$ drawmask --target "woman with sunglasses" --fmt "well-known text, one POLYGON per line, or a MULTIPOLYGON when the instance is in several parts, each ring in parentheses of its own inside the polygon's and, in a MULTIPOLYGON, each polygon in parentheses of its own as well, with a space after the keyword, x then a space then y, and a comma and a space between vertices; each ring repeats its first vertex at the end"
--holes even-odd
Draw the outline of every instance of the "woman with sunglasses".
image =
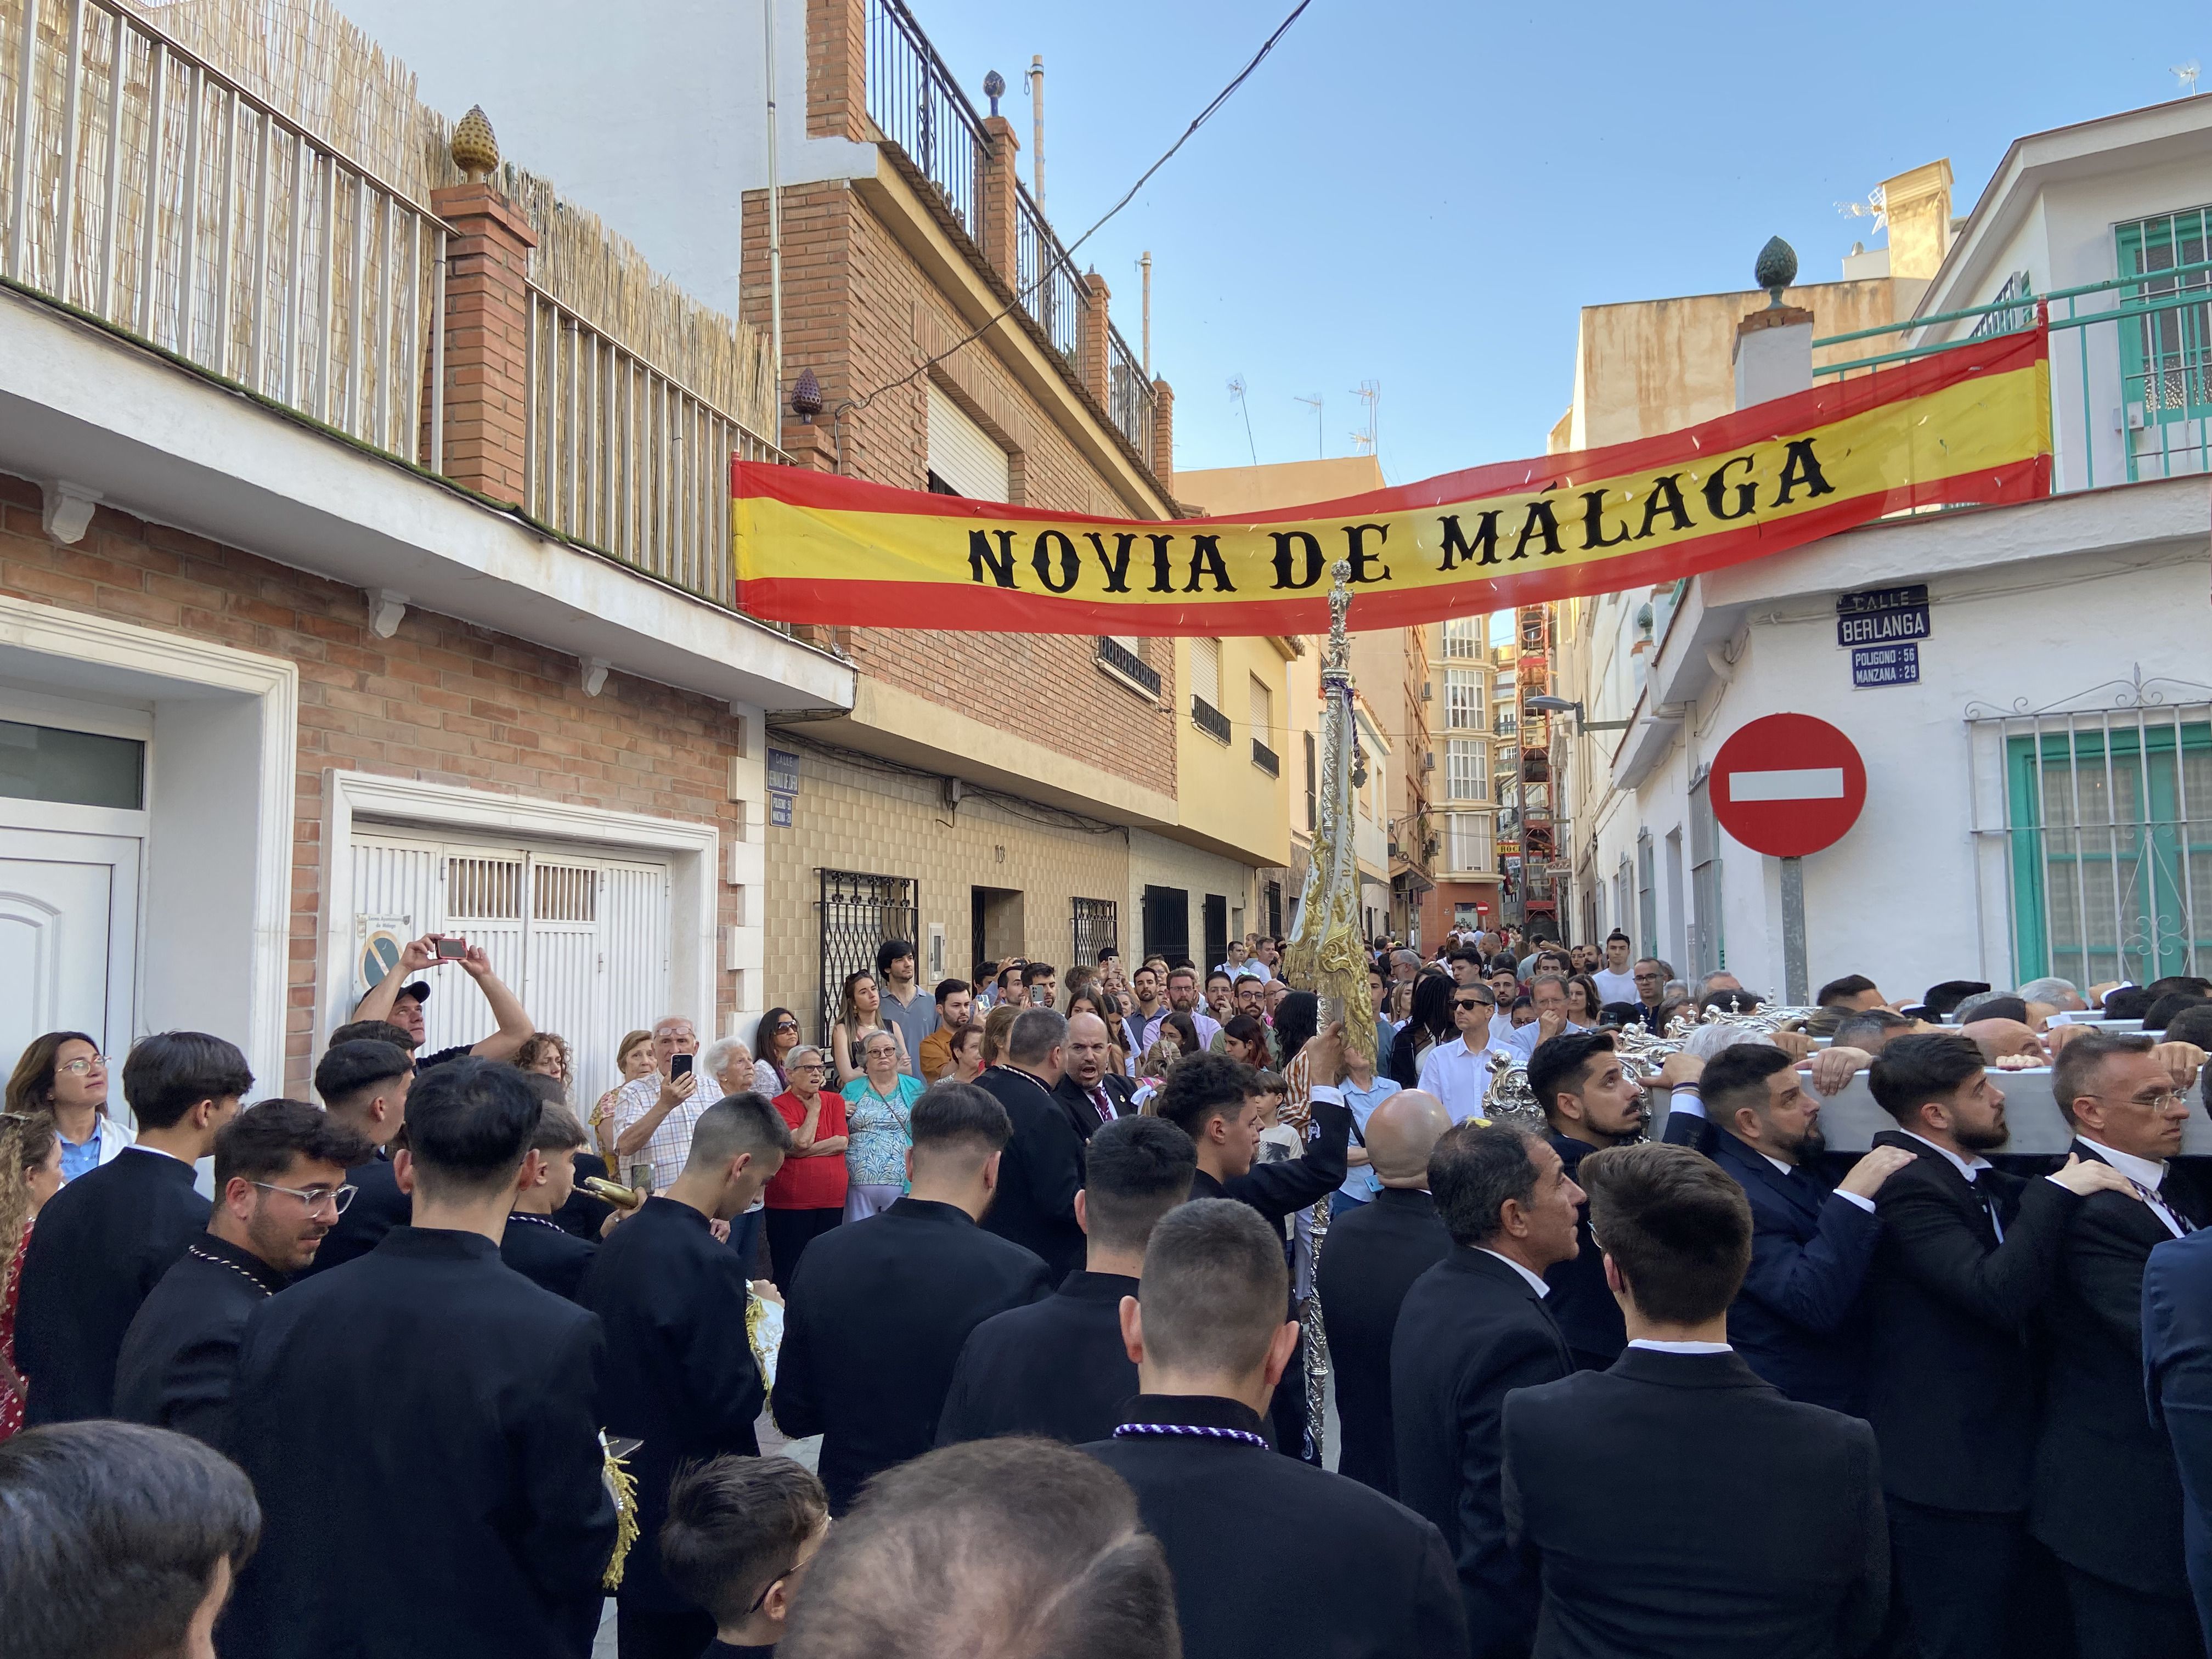
POLYGON ((799 1045, 800 1027, 796 1014, 786 1008, 775 1007, 763 1014, 757 1026, 752 1051, 755 1055, 753 1089, 773 1098, 790 1089, 789 1057, 799 1045))
POLYGON ((81 1031, 58 1031, 36 1036, 24 1049, 5 1090, 6 1110, 17 1114, 50 1113, 53 1118, 61 1149, 62 1180, 65 1182, 113 1159, 136 1137, 108 1116, 106 1108, 110 1080, 107 1062, 94 1039, 81 1031))

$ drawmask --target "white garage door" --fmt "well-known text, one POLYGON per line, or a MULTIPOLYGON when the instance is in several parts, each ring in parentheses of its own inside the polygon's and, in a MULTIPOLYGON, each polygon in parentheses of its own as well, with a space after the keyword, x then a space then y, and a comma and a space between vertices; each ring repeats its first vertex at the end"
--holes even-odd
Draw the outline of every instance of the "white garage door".
MULTIPOLYGON (((516 991, 538 1030, 561 1034, 569 1044, 575 1078, 573 1097, 581 1115, 616 1079, 616 1049, 623 1036, 668 1012, 670 878, 665 864, 562 848, 378 828, 356 833, 353 857, 359 940, 386 927, 406 937, 436 932, 458 933, 488 951, 494 973, 516 991)), ((494 1028, 489 1006, 475 983, 454 966, 428 970, 434 993, 426 1007, 427 1050, 476 1042, 494 1028)))
POLYGON ((990 434, 934 383, 927 383, 928 467, 957 494, 973 499, 1006 502, 1011 497, 1009 456, 990 434))

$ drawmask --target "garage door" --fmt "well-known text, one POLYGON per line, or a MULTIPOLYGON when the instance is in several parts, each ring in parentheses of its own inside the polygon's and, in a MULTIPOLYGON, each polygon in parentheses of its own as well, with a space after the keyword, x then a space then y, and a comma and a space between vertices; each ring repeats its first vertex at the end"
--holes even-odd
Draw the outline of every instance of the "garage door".
MULTIPOLYGON (((623 1034, 668 1012, 670 876, 666 865, 565 848, 373 829, 356 834, 353 855, 357 938, 363 943, 381 928, 410 938, 428 932, 458 933, 488 951, 494 973, 516 991, 537 1027, 567 1039, 574 1066, 574 1103, 584 1114, 616 1079, 615 1051, 623 1034)), ((494 1028, 489 1006, 473 981, 455 967, 441 967, 426 975, 434 991, 425 1009, 428 1049, 476 1042, 494 1028)))

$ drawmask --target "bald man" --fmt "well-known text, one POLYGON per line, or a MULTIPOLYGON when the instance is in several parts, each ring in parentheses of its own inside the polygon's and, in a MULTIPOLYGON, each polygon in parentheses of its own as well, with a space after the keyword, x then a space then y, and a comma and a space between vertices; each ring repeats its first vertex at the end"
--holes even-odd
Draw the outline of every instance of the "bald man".
POLYGON ((2049 1063, 2049 1055, 2041 1039, 2029 1024, 2012 1018, 1993 1018, 1972 1022, 1961 1028, 1963 1034, 1975 1043, 1987 1064, 1995 1065, 2002 1059, 2015 1056, 2029 1056, 2039 1065, 2049 1063))
POLYGON ((1331 1355, 1337 1370, 1337 1397, 1343 1434, 1339 1472, 1394 1498, 1398 1492, 1391 1403, 1390 1350, 1400 1306, 1413 1280, 1450 1253, 1452 1246, 1428 1190, 1428 1157, 1452 1120, 1434 1095, 1403 1090, 1379 1102, 1366 1121, 1364 1132, 1371 1167, 1382 1187, 1375 1199, 1337 1218, 1330 1229, 1315 1273, 1331 1355))
POLYGON ((1103 1124, 1131 1113, 1133 1085, 1115 1070, 1107 1026, 1097 1015, 1085 1012, 1068 1017, 1064 1069, 1053 1091, 1054 1097, 1085 1142, 1103 1124))

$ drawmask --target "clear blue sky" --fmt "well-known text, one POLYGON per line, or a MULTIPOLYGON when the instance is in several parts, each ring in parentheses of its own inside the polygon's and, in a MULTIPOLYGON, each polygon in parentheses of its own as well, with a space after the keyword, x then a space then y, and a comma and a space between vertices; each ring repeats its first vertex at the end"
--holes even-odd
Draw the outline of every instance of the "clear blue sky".
MULTIPOLYGON (((1836 208, 1906 167, 1948 155, 1963 215, 2014 137, 2177 96, 2172 65, 2212 57, 2212 26, 2202 8, 2152 0, 2101 27, 2079 8, 2031 3, 1935 6, 1879 0, 1811 18, 1802 9, 1746 3, 1474 5, 1425 0, 1317 0, 1225 109, 1078 257, 1106 276, 1121 330, 1138 344, 1138 253, 1154 254, 1153 368, 1174 384, 1179 468, 1244 464, 1248 439, 1225 384, 1243 375, 1259 460, 1308 459, 1316 453, 1314 411, 1294 398, 1322 393, 1326 453, 1351 453, 1359 381, 1381 381, 1381 454, 1393 483, 1537 452, 1566 403, 1580 305, 1747 287, 1755 252, 1774 233, 1795 245, 1807 280, 1833 280, 1853 240, 1881 240, 1836 208)), ((1033 52, 1047 59, 1047 209, 1070 240, 1122 192, 1279 21, 1292 0, 1123 0, 1111 7, 1000 0, 910 0, 924 27, 980 107, 983 72, 1000 70, 1030 168, 1025 69, 1033 52)))

